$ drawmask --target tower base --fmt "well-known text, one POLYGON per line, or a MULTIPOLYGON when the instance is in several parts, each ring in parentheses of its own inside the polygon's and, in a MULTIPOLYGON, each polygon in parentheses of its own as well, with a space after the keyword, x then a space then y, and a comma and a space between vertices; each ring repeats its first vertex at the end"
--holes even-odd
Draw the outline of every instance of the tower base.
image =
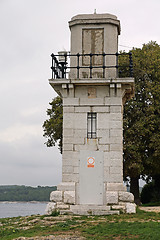
POLYGON ((108 190, 106 190, 104 198, 104 202, 103 205, 95 204, 79 204, 78 201, 78 196, 76 196, 75 185, 75 183, 69 182, 64 182, 66 183, 62 183, 57 187, 57 191, 55 191, 51 192, 50 197, 50 201, 47 206, 46 209, 46 214, 51 214, 55 211, 57 211, 61 214, 87 215, 104 215, 119 214, 120 212, 125 213, 136 213, 136 205, 134 202, 134 198, 133 194, 126 191, 124 186, 122 185, 124 184, 116 183, 108 183, 108 190))

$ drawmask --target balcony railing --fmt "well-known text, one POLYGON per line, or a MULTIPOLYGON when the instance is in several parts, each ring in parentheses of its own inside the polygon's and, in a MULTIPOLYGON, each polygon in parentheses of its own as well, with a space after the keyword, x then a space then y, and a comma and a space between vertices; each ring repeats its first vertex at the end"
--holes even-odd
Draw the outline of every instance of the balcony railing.
POLYGON ((133 67, 132 54, 131 52, 127 53, 122 53, 108 54, 104 53, 100 54, 79 54, 81 53, 74 54, 70 54, 66 52, 67 53, 61 54, 51 54, 52 62, 51 68, 52 72, 52 79, 58 79, 69 78, 69 74, 72 69, 76 72, 76 76, 75 76, 78 80, 80 77, 80 73, 81 69, 86 69, 84 70, 85 72, 87 68, 88 74, 88 78, 92 78, 94 69, 100 69, 101 73, 101 78, 105 78, 106 76, 106 70, 109 69, 115 69, 116 71, 116 77, 121 77, 121 75, 129 77, 133 77, 133 67), (109 57, 113 57, 111 58, 115 57, 114 61, 110 61, 116 63, 115 65, 107 64, 106 65, 107 59, 105 58, 109 57), (123 57, 124 55, 125 63, 127 64, 120 65, 118 64, 119 60, 119 57, 123 57), (100 60, 96 64, 96 58, 100 60), (69 62, 72 62, 73 65, 70 65, 69 62), (74 61, 70 59, 74 58, 74 61), (125 62, 127 61, 128 63, 125 62))

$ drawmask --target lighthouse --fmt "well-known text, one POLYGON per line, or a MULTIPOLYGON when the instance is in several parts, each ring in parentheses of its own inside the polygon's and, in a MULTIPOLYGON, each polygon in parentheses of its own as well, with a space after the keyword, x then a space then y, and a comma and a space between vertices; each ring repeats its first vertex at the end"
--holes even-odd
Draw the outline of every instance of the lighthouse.
POLYGON ((71 33, 71 43, 70 52, 60 52, 57 54, 52 54, 52 78, 48 80, 51 86, 63 100, 63 142, 62 165, 62 181, 57 187, 57 191, 52 192, 50 198, 50 202, 47 207, 47 212, 50 213, 55 210, 59 210, 61 214, 67 213, 85 215, 93 214, 97 215, 118 214, 120 210, 127 213, 135 213, 134 197, 131 193, 127 192, 123 182, 123 106, 126 100, 131 98, 134 94, 134 79, 132 76, 132 63, 131 54, 128 55, 129 69, 128 76, 124 78, 119 77, 119 69, 118 60, 119 56, 118 49, 118 37, 120 34, 120 22, 115 15, 107 14, 81 14, 73 17, 69 22, 69 26, 71 33))

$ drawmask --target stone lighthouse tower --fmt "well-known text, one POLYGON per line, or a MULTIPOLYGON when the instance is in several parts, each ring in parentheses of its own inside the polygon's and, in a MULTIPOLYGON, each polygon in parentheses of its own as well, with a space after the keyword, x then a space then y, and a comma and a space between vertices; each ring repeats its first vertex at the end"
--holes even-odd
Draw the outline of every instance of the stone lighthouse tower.
MULTIPOLYGON (((127 78, 120 78, 118 74, 118 36, 120 33, 120 23, 116 16, 109 14, 81 14, 73 17, 69 23, 71 34, 71 46, 70 53, 65 52, 61 52, 57 55, 52 54, 52 79, 48 80, 53 89, 63 98, 63 143, 62 166, 62 182, 58 185, 57 190, 51 193, 50 202, 47 208, 49 213, 55 209, 59 210, 61 214, 65 213, 82 214, 96 214, 101 215, 116 213, 118 214, 120 209, 128 213, 135 212, 135 207, 133 195, 127 192, 123 182, 123 103, 134 95, 134 80, 130 74, 127 78)), ((130 71, 133 64, 130 62, 130 71)))

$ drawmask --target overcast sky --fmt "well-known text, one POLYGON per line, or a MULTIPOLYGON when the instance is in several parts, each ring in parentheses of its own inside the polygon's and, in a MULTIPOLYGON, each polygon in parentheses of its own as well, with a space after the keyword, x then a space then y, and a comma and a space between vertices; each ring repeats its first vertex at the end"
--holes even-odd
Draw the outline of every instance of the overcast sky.
POLYGON ((57 147, 48 148, 44 145, 45 139, 43 136, 42 124, 47 117, 46 110, 49 106, 48 103, 57 95, 48 83, 48 80, 51 76, 50 66, 51 62, 50 55, 52 52, 56 53, 60 50, 70 50, 70 32, 68 26, 68 21, 75 15, 83 13, 94 13, 94 9, 99 13, 110 13, 116 15, 121 22, 121 35, 119 38, 119 49, 128 51, 130 47, 142 47, 142 43, 147 43, 152 40, 160 44, 160 30, 159 26, 160 18, 160 0, 154 0, 79 0, 0 0, 0 112, 0 185, 10 184, 29 185, 35 186, 40 185, 56 185, 61 182, 61 156, 57 147))

